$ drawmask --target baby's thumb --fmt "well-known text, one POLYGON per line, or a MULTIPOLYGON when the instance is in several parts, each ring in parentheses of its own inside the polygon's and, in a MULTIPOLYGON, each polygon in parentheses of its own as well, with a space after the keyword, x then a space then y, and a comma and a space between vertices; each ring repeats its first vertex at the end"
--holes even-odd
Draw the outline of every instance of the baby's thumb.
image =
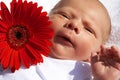
POLYGON ((97 52, 92 52, 91 55, 91 63, 95 63, 95 62, 99 61, 99 57, 97 52))
POLYGON ((91 66, 93 73, 99 70, 100 70, 100 65, 99 58, 99 54, 96 52, 92 53, 91 54, 91 66))

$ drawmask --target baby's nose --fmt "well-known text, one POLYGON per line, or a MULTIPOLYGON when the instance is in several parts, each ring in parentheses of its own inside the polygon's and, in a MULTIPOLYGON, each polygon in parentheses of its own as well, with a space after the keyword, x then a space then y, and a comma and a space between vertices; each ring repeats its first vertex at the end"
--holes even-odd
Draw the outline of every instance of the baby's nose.
POLYGON ((68 21, 68 22, 66 26, 68 28, 75 31, 78 35, 79 34, 81 29, 81 25, 80 24, 81 22, 77 20, 72 20, 68 21))

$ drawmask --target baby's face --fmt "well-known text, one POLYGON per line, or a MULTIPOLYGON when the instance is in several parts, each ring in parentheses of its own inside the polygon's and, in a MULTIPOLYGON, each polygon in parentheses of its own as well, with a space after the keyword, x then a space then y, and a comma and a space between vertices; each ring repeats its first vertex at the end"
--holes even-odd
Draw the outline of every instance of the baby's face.
POLYGON ((51 56, 56 58, 65 59, 82 60, 86 60, 91 57, 91 52, 95 52, 98 51, 102 43, 103 37, 104 32, 105 34, 106 28, 104 27, 108 27, 110 23, 109 22, 108 17, 105 10, 103 8, 101 4, 96 0, 62 0, 62 2, 55 7, 52 11, 50 15, 50 19, 53 23, 51 27, 54 29, 55 33, 55 35, 52 41, 53 43, 53 45, 51 49, 52 51, 50 55, 51 56))

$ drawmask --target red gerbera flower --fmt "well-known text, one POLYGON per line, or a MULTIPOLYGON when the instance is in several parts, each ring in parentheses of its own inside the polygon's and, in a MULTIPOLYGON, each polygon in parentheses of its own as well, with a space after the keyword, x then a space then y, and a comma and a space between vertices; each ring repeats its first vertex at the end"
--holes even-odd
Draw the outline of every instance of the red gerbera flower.
POLYGON ((47 16, 47 12, 41 12, 42 8, 42 6, 40 7, 38 7, 37 3, 29 2, 20 0, 16 1, 17 0, 12 0, 10 8, 10 13, 9 11, 5 4, 2 2, 1 1, 0 19, 0 64, 2 65, 3 69, 7 69, 9 67, 13 73, 16 70, 18 70, 22 63, 26 68, 29 68, 30 65, 36 64, 39 62, 43 62, 43 60, 41 54, 48 56, 48 54, 50 51, 49 47, 51 46, 50 38, 51 39, 53 35, 53 30, 49 27, 51 23, 52 22, 48 21, 49 17, 47 16))

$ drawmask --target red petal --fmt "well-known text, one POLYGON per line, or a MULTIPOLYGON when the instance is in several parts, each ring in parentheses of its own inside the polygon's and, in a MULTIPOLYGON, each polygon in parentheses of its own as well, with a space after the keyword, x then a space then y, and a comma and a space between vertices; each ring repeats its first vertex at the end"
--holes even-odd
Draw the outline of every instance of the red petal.
POLYGON ((31 38, 30 43, 33 47, 34 46, 39 47, 36 49, 41 49, 45 51, 46 52, 50 52, 50 49, 46 46, 48 45, 45 45, 42 41, 34 39, 32 40, 31 38))
POLYGON ((27 4, 28 4, 26 0, 25 0, 23 4, 22 2, 22 6, 21 9, 22 7, 21 11, 22 9, 22 14, 21 19, 24 23, 25 22, 27 18, 26 19, 27 13, 27 4))
POLYGON ((29 52, 28 56, 30 54, 31 55, 38 61, 36 62, 40 62, 43 61, 43 60, 40 54, 36 51, 35 52, 35 48, 33 49, 34 48, 29 45, 26 45, 26 49, 27 48, 29 52))
POLYGON ((3 63, 4 69, 5 69, 9 67, 9 65, 11 57, 11 50, 6 51, 9 53, 7 54, 5 59, 4 60, 4 65, 3 63))
POLYGON ((9 63, 11 54, 10 49, 10 47, 8 46, 4 46, 7 48, 4 48, 4 49, 1 56, 1 63, 4 69, 8 68, 9 63))
POLYGON ((25 49, 23 48, 19 50, 20 57, 22 62, 26 68, 29 68, 30 64, 30 59, 26 52, 25 53, 25 49))
POLYGON ((40 17, 45 16, 46 17, 47 16, 47 12, 42 12, 40 15, 40 17))
POLYGON ((7 45, 5 41, 4 41, 0 43, 0 48, 2 51, 0 54, 0 59, 1 61, 3 57, 7 55, 3 53, 5 52, 3 51, 7 50, 8 46, 7 48, 8 44, 7 45))
POLYGON ((18 51, 14 51, 16 52, 12 55, 14 55, 15 64, 15 68, 17 71, 20 67, 20 60, 19 56, 18 51))
POLYGON ((14 68, 15 62, 14 57, 15 51, 13 50, 10 52, 12 53, 10 63, 10 69, 14 68))
POLYGON ((40 15, 41 11, 43 8, 42 6, 38 8, 37 9, 37 4, 38 3, 34 4, 32 14, 31 12, 31 16, 36 18, 36 17, 40 15), (37 13, 36 14, 36 12, 37 12, 37 13))
POLYGON ((17 0, 12 0, 11 4, 10 5, 10 10, 12 15, 13 15, 16 7, 17 2, 15 1, 17 0))
POLYGON ((53 46, 51 41, 49 40, 45 40, 43 41, 45 45, 52 46, 53 46))
POLYGON ((6 39, 6 34, 4 33, 0 33, 0 42, 3 41, 7 40, 6 39))
POLYGON ((32 12, 31 8, 33 8, 29 5, 32 5, 32 2, 30 2, 26 4, 26 3, 25 1, 23 6, 24 8, 24 15, 23 13, 24 19, 22 20, 26 23, 29 23, 30 18, 29 20, 30 14, 32 12))
POLYGON ((0 32, 7 32, 8 27, 1 19, 0 22, 0 32))
POLYGON ((35 64, 35 60, 34 56, 30 53, 28 49, 25 47, 25 50, 30 59, 30 64, 35 64))
POLYGON ((12 25, 12 18, 10 13, 8 9, 4 3, 2 1, 1 3, 1 14, 2 20, 6 22, 9 26, 10 28, 12 25))
MULTIPOLYGON (((23 13, 22 13, 22 0, 18 0, 18 3, 16 3, 14 2, 14 5, 13 5, 14 7, 13 7, 13 10, 11 9, 12 10, 11 12, 15 23, 17 23, 21 21, 21 15, 23 15, 23 13), (12 12, 13 11, 13 12, 12 12)), ((12 4, 11 4, 12 7, 12 4)), ((20 23, 19 24, 20 24, 20 23)))
MULTIPOLYGON (((16 6, 17 4, 16 0, 12 0, 12 1, 10 5, 11 16, 13 17, 16 10, 16 6)), ((13 24, 15 24, 15 20, 13 18, 13 24)))
POLYGON ((49 55, 47 54, 51 51, 50 50, 47 45, 45 45, 42 41, 38 40, 40 41, 34 39, 32 40, 30 40, 28 44, 30 45, 41 52, 43 55, 49 55))

